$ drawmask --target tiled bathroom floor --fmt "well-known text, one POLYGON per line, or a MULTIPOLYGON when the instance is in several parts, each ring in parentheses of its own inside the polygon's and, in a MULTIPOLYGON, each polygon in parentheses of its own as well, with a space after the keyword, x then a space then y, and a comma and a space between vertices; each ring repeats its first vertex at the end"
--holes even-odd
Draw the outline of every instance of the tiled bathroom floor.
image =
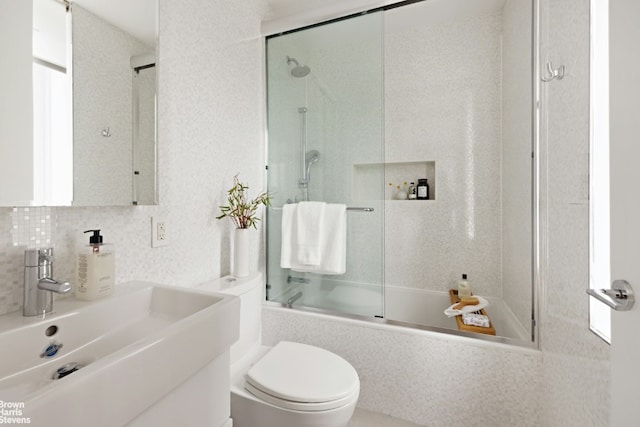
POLYGON ((402 420, 386 415, 367 410, 360 408, 356 408, 356 409, 348 427, 420 427, 420 425, 410 422, 402 420))

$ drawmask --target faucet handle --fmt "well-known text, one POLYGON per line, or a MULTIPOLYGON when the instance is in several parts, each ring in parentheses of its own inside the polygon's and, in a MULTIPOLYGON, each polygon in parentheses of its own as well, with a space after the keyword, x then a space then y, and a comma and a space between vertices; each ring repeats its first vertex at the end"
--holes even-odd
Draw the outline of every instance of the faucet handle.
POLYGON ((49 278, 44 278, 39 280, 38 285, 38 289, 49 291, 61 294, 65 294, 72 290, 72 285, 68 282, 63 282, 59 281, 49 278))
POLYGON ((50 264, 54 261, 53 248, 44 248, 40 249, 29 249, 25 250, 24 265, 26 267, 32 267, 45 266, 50 264))

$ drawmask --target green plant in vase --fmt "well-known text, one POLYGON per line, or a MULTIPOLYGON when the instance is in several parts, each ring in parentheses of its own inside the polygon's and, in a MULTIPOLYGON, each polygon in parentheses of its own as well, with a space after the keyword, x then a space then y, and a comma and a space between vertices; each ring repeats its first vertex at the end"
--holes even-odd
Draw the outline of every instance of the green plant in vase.
POLYGON ((260 205, 271 206, 271 200, 270 195, 266 192, 262 192, 253 199, 248 200, 247 194, 248 186, 240 182, 237 174, 234 177, 234 185, 227 191, 228 197, 227 196, 228 205, 220 206, 221 214, 215 218, 218 219, 229 217, 238 229, 246 229, 250 227, 257 228, 257 222, 261 219, 257 217, 257 210, 260 205))

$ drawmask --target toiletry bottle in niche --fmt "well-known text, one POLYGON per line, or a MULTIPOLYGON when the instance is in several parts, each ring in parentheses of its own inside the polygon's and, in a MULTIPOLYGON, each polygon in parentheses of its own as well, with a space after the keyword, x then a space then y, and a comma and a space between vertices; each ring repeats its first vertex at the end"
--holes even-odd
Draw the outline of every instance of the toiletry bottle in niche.
POLYGON ((458 298, 469 297, 472 295, 471 286, 467 279, 467 274, 462 274, 462 279, 458 281, 458 298))
POLYGON ((417 197, 417 188, 414 182, 411 182, 409 187, 408 190, 408 199, 411 200, 415 200, 417 197))
POLYGON ((429 189, 428 180, 426 179, 420 179, 418 180, 417 191, 417 199, 420 200, 428 200, 429 198, 429 189))
POLYGON ((77 270, 77 280, 75 292, 77 298, 85 300, 92 300, 108 296, 112 294, 115 286, 115 254, 112 245, 103 243, 103 236, 100 234, 100 230, 88 230, 83 233, 94 233, 90 236, 89 245, 81 248, 78 255, 77 270))

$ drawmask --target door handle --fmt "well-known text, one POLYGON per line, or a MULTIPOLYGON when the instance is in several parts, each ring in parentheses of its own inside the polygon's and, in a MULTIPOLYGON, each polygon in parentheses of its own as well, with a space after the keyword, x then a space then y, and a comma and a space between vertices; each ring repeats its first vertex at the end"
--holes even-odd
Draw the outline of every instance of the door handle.
POLYGON ((587 293, 617 311, 627 311, 632 308, 635 302, 633 291, 629 283, 625 280, 615 280, 612 284, 611 289, 588 289, 587 293))

